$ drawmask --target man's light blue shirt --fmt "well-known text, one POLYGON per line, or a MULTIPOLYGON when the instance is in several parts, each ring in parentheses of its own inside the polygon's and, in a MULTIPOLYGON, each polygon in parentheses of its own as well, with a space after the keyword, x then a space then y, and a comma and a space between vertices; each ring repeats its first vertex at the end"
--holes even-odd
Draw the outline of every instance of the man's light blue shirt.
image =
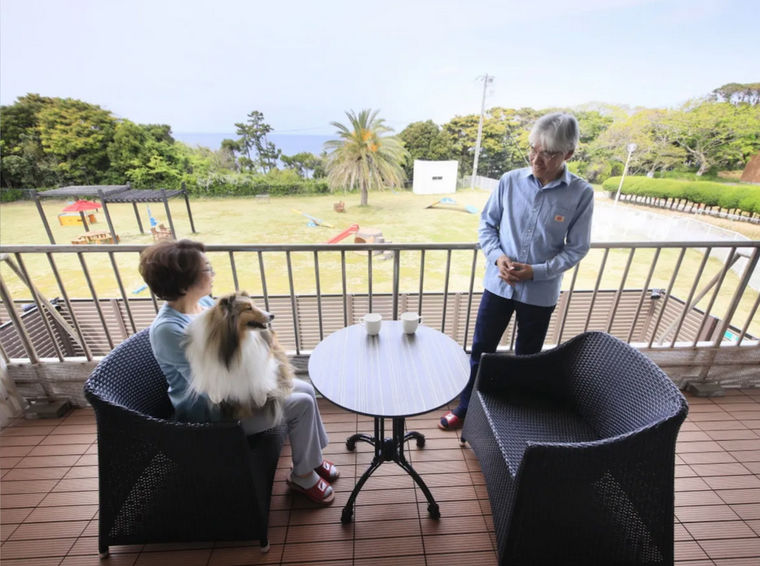
POLYGON ((479 243, 487 259, 484 287, 492 293, 524 303, 539 306, 554 306, 559 298, 563 273, 577 264, 589 251, 593 205, 593 188, 584 180, 568 171, 566 165, 563 174, 557 179, 542 187, 530 168, 514 170, 503 175, 481 214, 479 230, 479 243), (495 262, 503 254, 515 261, 530 264, 533 270, 533 280, 510 285, 500 278, 495 262))

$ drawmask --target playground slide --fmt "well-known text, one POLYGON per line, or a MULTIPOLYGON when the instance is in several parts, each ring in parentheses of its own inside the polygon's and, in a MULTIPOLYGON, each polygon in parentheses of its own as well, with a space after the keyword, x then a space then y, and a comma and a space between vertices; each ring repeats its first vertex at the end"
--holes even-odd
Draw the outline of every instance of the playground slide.
POLYGON ((352 224, 346 229, 341 232, 332 238, 326 243, 333 244, 338 242, 345 238, 349 235, 358 231, 360 226, 357 224, 352 224))

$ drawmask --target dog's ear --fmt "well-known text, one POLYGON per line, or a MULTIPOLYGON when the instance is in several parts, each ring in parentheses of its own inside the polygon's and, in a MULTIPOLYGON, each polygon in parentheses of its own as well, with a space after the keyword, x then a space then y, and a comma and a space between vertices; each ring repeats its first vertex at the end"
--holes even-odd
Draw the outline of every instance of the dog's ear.
POLYGON ((234 294, 229 294, 219 298, 218 304, 223 310, 226 315, 232 314, 235 309, 236 295, 234 294))
POLYGON ((239 312, 237 308, 237 298, 235 294, 230 294, 219 298, 217 303, 221 316, 217 318, 218 324, 213 325, 211 332, 215 340, 218 336, 219 350, 219 360, 229 369, 231 363, 238 350, 239 346, 238 326, 239 312))

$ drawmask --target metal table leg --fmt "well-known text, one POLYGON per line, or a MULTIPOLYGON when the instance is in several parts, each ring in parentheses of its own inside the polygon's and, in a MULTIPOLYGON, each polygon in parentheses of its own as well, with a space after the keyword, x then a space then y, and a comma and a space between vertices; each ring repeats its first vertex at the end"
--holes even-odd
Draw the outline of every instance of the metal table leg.
POLYGON ((404 452, 404 445, 408 440, 415 439, 418 447, 424 447, 425 437, 421 433, 414 431, 405 434, 405 417, 393 417, 393 431, 390 438, 384 438, 384 417, 374 417, 374 436, 359 433, 348 438, 346 442, 347 449, 353 451, 358 440, 374 445, 375 453, 373 459, 368 468, 357 482, 342 512, 341 521, 345 524, 352 520, 354 504, 360 490, 375 470, 385 461, 394 461, 412 477, 417 485, 421 488, 428 502, 428 511, 431 517, 435 519, 440 518, 440 510, 429 489, 420 476, 406 459, 404 452))

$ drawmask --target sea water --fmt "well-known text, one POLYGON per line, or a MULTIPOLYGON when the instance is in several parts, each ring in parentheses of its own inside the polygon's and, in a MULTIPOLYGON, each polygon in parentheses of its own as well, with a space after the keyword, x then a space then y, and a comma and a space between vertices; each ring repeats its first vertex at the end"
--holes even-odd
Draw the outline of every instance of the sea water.
MULTIPOLYGON (((301 152, 307 152, 318 156, 324 150, 323 145, 325 141, 337 138, 337 136, 329 135, 297 134, 280 134, 272 133, 267 136, 267 140, 275 144, 277 148, 281 149, 283 154, 291 156, 301 152)), ((233 133, 180 132, 173 132, 173 137, 177 140, 191 146, 202 146, 216 151, 220 148, 222 140, 227 139, 235 140, 240 137, 233 133)))

